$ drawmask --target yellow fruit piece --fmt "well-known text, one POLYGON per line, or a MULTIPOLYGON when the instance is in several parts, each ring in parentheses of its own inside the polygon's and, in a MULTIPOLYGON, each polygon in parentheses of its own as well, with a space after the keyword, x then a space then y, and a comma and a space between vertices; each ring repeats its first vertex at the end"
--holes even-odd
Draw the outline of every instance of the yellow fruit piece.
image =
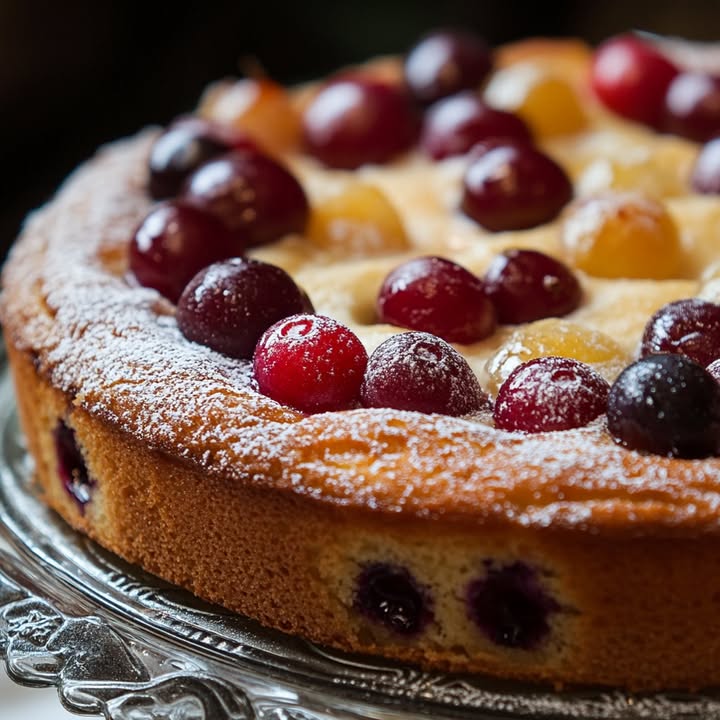
POLYGON ((349 181, 342 184, 332 193, 314 200, 307 235, 311 242, 322 248, 347 255, 375 255, 403 251, 409 248, 408 239, 400 217, 386 195, 376 186, 362 181, 349 181))
POLYGON ((636 192, 616 193, 609 192, 585 198, 567 209, 561 231, 561 240, 567 261, 592 276, 608 278, 666 279, 680 276, 683 258, 681 242, 676 224, 662 203, 649 196, 636 192))
POLYGON ((610 382, 631 361, 626 352, 611 338, 603 333, 569 321, 555 318, 548 318, 518 328, 487 362, 486 368, 489 378, 489 389, 495 395, 502 384, 516 367, 535 358, 547 356, 556 356, 572 358, 589 364, 610 382))
POLYGON ((223 81, 210 86, 201 99, 199 110, 201 116, 220 123, 229 125, 246 132, 270 153, 283 153, 298 146, 301 132, 300 117, 287 92, 283 87, 270 80, 247 78, 235 81, 223 81))
POLYGON ((543 71, 538 67, 526 64, 517 64, 501 70, 495 74, 484 95, 491 105, 517 114, 527 122, 536 137, 542 138, 575 133, 583 129, 587 123, 587 118, 575 90, 565 79, 543 71))

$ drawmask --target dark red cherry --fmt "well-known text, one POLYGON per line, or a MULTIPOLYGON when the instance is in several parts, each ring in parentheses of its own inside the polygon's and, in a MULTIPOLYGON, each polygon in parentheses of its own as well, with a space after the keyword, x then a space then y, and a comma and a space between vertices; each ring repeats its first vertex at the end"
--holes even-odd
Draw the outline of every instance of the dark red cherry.
POLYGON ((695 162, 691 176, 691 185, 696 192, 704 194, 720 194, 720 137, 710 140, 703 146, 695 162))
POLYGON ((462 92, 439 101, 430 107, 424 116, 420 145, 424 152, 432 158, 438 160, 454 155, 464 154, 479 142, 494 138, 507 138, 530 142, 532 138, 529 128, 519 117, 511 113, 493 109, 472 92, 462 92))
POLYGON ((242 254, 244 248, 219 219, 200 209, 175 201, 171 201, 154 208, 138 227, 130 243, 129 266, 141 286, 153 288, 173 302, 177 301, 186 285, 197 272, 215 261, 242 254))
POLYGON ((480 37, 471 32, 455 30, 435 32, 421 39, 409 52, 405 60, 404 71, 406 84, 416 100, 423 104, 429 104, 439 99, 466 89, 478 89, 492 68, 492 57, 489 48, 480 37))
POLYGON ((162 199, 176 196, 181 190, 188 176, 205 162, 233 149, 253 149, 254 143, 246 136, 193 116, 188 116, 177 120, 156 139, 151 148, 148 162, 150 175, 149 180, 149 192, 154 199, 162 199))
POLYGON ((379 345, 370 357, 361 390, 362 404, 367 407, 381 407, 458 416, 472 413, 487 408, 489 401, 467 361, 450 345, 440 338, 428 333, 413 331, 393 336, 379 345))
POLYGON ((513 324, 525 323, 549 317, 561 317, 577 309, 582 297, 582 291, 577 277, 567 266, 549 255, 533 250, 510 249, 495 257, 491 263, 484 277, 486 294, 495 307, 499 322, 513 324))
POLYGON ((659 353, 673 353, 685 355, 704 367, 720 357, 720 305, 705 301, 698 298, 690 298, 669 303, 658 310, 649 320, 644 331, 641 346, 641 356, 659 353))
POLYGON ((617 442, 630 449, 681 458, 699 458, 717 454, 720 450, 720 385, 708 371, 684 355, 662 354, 642 358, 625 369, 612 386, 609 397, 607 416, 608 429, 617 442))
POLYGON ((560 606, 541 584, 537 571, 524 563, 520 562, 495 567, 491 561, 486 561, 487 572, 484 576, 470 583, 466 593, 467 614, 493 643, 501 646, 529 650, 535 649, 550 633, 549 619, 551 614, 560 610, 560 606))
POLYGON ((357 611, 374 621, 401 635, 414 635, 421 631, 433 619, 432 602, 427 590, 421 586, 411 573, 403 566, 387 563, 372 563, 363 568, 356 580, 354 606, 357 611))
POLYGON ((572 429, 586 425, 606 410, 609 385, 600 375, 589 366, 571 358, 548 356, 531 360, 515 368, 500 388, 494 407, 494 418, 496 427, 506 430, 531 433, 572 429))
POLYGON ((418 121, 407 95, 402 88, 370 78, 356 75, 341 78, 325 85, 312 100, 303 115, 303 131, 306 150, 326 166, 334 168, 353 169, 365 164, 381 164, 408 150, 417 141, 418 121))
POLYGON ((593 58, 591 73, 591 81, 594 91, 607 107, 623 117, 655 127, 661 124, 665 95, 670 84, 678 73, 678 69, 673 63, 650 44, 633 35, 622 35, 610 39, 598 47, 593 58))
POLYGON ((458 264, 440 257, 420 257, 408 261, 394 269, 385 279, 378 294, 377 311, 380 321, 437 335, 449 342, 472 343, 489 336, 495 330, 495 314, 492 304, 486 296, 484 285, 479 278, 458 264))
POLYGON ((211 265, 198 273, 185 288, 178 302, 176 317, 179 329, 187 339, 202 344, 231 357, 247 359, 252 357, 258 339, 273 324, 279 320, 303 311, 305 302, 301 291, 287 273, 279 267, 252 259, 233 258, 211 265))
POLYGON ((479 144, 472 152, 464 178, 461 205, 463 212, 489 231, 519 230, 534 227, 553 220, 572 197, 573 191, 572 183, 561 166, 534 146, 518 141, 498 140, 479 144))
POLYGON ((665 98, 663 127, 665 131, 700 142, 705 142, 720 132, 720 78, 702 73, 694 72, 684 72, 677 75, 670 85, 665 98))
POLYGON ((309 214, 308 202, 303 188, 287 168, 268 156, 261 153, 249 151, 236 151, 207 162, 189 177, 184 188, 183 199, 217 216, 240 238, 244 238, 250 247, 271 242, 291 233, 301 233, 305 228, 309 214))
POLYGON ((253 368, 260 392, 281 403, 309 413, 347 409, 358 404, 361 384, 367 361, 367 352, 359 339, 350 329, 328 317, 309 314, 300 314, 279 321, 264 333, 257 344, 253 358, 253 368))
POLYGON ((60 419, 52 432, 57 464, 57 470, 62 484, 66 491, 76 502, 81 512, 91 499, 95 482, 90 478, 83 454, 77 442, 74 429, 60 419))

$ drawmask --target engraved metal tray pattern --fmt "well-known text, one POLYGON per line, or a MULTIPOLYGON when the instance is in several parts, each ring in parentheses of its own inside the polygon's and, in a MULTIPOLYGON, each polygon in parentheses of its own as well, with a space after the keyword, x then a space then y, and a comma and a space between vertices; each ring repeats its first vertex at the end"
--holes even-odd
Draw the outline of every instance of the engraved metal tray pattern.
POLYGON ((225 720, 313 720, 367 718, 395 720, 414 718, 493 720, 520 718, 594 720, 680 720, 720 718, 720 692, 697 695, 682 693, 637 695, 593 689, 556 692, 551 689, 478 677, 426 673, 410 667, 330 651, 264 628, 249 620, 209 605, 125 563, 73 531, 37 499, 32 481, 32 470, 17 423, 11 386, 0 354, 0 652, 14 681, 30 685, 56 685, 63 705, 75 712, 100 714, 112 720, 225 720))

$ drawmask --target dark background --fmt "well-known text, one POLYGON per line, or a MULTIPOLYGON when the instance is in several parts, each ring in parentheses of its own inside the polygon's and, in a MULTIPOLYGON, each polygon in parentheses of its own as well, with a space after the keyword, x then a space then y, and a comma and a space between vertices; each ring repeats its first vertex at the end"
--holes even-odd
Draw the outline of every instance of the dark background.
POLYGON ((208 81, 237 73, 242 58, 256 57, 271 77, 287 84, 323 75, 340 65, 364 59, 376 53, 403 53, 421 33, 438 26, 468 26, 483 34, 492 45, 534 35, 560 36, 577 35, 593 43, 631 27, 704 40, 720 40, 720 0, 587 1, 453 0, 367 0, 363 2, 279 2, 275 0, 187 3, 90 2, 15 0, 0 0, 0 259, 29 211, 46 200, 65 175, 103 142, 132 133, 149 123, 166 123, 175 115, 192 108, 208 81))

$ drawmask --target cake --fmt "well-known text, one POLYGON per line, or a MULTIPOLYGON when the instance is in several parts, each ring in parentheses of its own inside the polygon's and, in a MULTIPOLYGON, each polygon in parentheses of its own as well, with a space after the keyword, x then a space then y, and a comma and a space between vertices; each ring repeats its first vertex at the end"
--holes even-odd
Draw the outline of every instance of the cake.
POLYGON ((423 38, 404 59, 383 58, 290 91, 264 78, 226 81, 208 88, 195 115, 105 147, 66 182, 53 201, 30 218, 4 269, 0 313, 20 417, 44 500, 73 527, 134 564, 215 603, 281 630, 328 646, 443 670, 564 685, 589 683, 633 689, 694 688, 720 684, 720 275, 715 227, 720 216, 717 79, 699 71, 694 51, 627 35, 611 39, 594 51, 577 41, 529 40, 490 51, 470 33, 446 31, 423 38))

